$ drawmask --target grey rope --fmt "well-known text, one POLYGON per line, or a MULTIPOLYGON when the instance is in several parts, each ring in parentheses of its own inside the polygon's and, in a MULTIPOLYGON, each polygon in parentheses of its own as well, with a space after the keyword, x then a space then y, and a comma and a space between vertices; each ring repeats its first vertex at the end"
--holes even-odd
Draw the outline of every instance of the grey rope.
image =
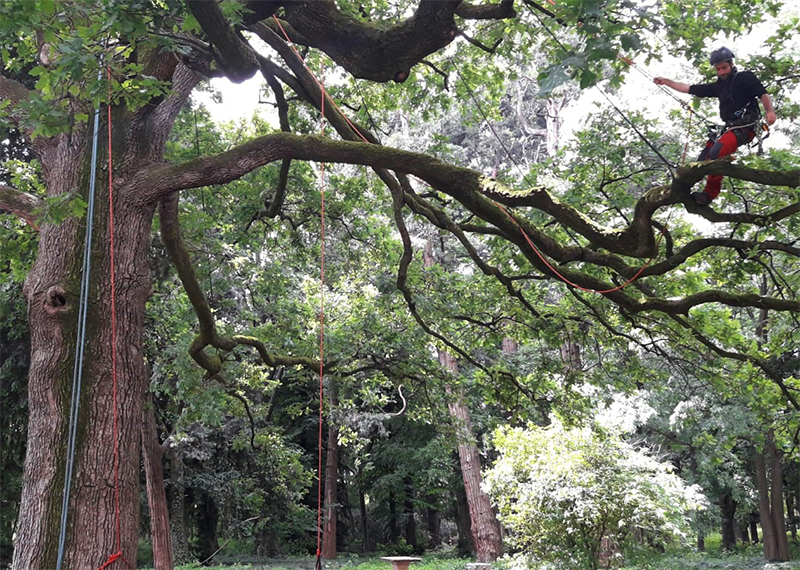
MULTIPOLYGON (((84 354, 91 260, 91 252, 95 190, 100 106, 95 110, 90 177, 90 184, 88 200, 86 231, 83 258, 82 275, 79 302, 78 325, 78 340, 76 349, 70 406, 69 426, 60 527, 57 563, 57 570, 62 570, 63 560, 66 542, 66 532, 72 475, 73 477, 79 406, 81 393, 81 382, 84 360, 84 354)), ((98 82, 102 77, 102 68, 98 72, 98 82)))

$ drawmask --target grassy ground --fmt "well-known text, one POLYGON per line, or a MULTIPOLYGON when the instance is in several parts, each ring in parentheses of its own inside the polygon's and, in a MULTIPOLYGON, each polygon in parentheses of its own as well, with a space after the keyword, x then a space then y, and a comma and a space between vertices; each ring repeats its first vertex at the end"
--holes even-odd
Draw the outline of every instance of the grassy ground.
MULTIPOLYGON (((764 560, 760 545, 747 546, 734 553, 722 552, 719 545, 719 537, 711 536, 706 541, 707 551, 701 554, 687 549, 676 549, 663 554, 644 552, 628 555, 626 565, 621 570, 800 570, 800 547, 791 544, 792 561, 783 563, 769 563, 764 560)), ((315 570, 315 559, 311 557, 254 560, 245 556, 234 556, 225 557, 221 555, 216 565, 203 567, 196 564, 176 567, 180 570, 199 570, 209 568, 232 570, 315 570)), ((388 563, 380 560, 381 553, 368 557, 343 554, 336 561, 325 561, 324 570, 392 570, 388 563)), ((453 555, 438 553, 422 556, 422 562, 412 565, 412 570, 463 570, 471 560, 457 558, 453 555)), ((518 564, 500 563, 495 566, 500 570, 523 570, 518 564)), ((530 568, 530 570, 547 570, 552 566, 544 565, 539 568, 530 568)))

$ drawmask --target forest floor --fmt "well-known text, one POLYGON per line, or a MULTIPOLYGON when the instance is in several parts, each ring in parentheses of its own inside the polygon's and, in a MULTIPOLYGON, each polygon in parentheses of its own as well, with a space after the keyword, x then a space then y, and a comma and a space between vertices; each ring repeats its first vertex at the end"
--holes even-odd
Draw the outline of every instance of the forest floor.
MULTIPOLYGON (((740 554, 718 556, 714 553, 701 555, 694 553, 681 554, 675 553, 624 566, 621 570, 800 570, 800 559, 782 563, 767 563, 763 557, 740 554)), ((254 563, 223 563, 219 565, 203 567, 195 564, 176 567, 176 570, 205 570, 211 568, 230 570, 314 570, 314 560, 310 558, 293 558, 291 559, 268 559, 254 563)), ((390 570, 389 564, 376 558, 348 559, 325 564, 325 570, 390 570)), ((413 566, 414 570, 464 570, 467 563, 473 561, 464 559, 443 559, 425 556, 423 561, 413 566)), ((547 565, 535 570, 549 570, 552 566, 547 565)), ((514 570, 521 570, 518 566, 514 565, 514 570)), ((500 564, 501 569, 506 565, 500 564)))
MULTIPOLYGON (((769 563, 763 558, 760 545, 749 545, 731 553, 721 551, 718 536, 712 535, 706 539, 707 552, 701 553, 687 549, 673 549, 662 555, 644 551, 626 556, 628 563, 617 570, 800 570, 800 546, 790 543, 792 561, 783 563, 769 563)), ((315 559, 311 557, 294 557, 263 559, 255 559, 245 554, 240 550, 238 554, 232 552, 227 555, 221 553, 212 566, 201 566, 197 563, 177 566, 175 570, 204 570, 208 569, 231 570, 315 570, 315 559)), ((386 554, 376 554, 369 556, 342 554, 337 560, 324 562, 324 570, 392 570, 388 563, 379 559, 386 554)), ((411 566, 411 570, 465 570, 466 564, 475 560, 459 558, 451 551, 421 555, 422 561, 411 566)), ((505 559, 493 565, 498 570, 556 570, 551 564, 529 565, 505 559)), ((139 568, 147 568, 146 564, 140 564, 139 568)), ((562 566, 558 570, 567 570, 562 566)))

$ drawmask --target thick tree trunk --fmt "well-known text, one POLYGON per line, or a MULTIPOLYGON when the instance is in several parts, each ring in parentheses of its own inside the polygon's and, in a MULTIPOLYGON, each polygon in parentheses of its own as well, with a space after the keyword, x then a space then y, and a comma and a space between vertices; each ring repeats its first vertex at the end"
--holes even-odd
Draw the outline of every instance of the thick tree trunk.
POLYGON ((150 401, 150 405, 144 408, 141 434, 143 459, 146 481, 146 491, 150 515, 150 523, 152 543, 154 558, 154 570, 174 570, 171 534, 162 463, 164 451, 159 441, 152 403, 152 399, 149 395, 145 397, 150 401))
POLYGON ((721 530, 722 542, 722 549, 730 551, 734 550, 736 545, 736 525, 735 516, 737 504, 733 499, 730 491, 728 489, 722 496, 719 504, 722 515, 722 526, 721 530))
POLYGON ((171 539, 174 562, 180 564, 190 561, 190 555, 188 545, 187 518, 183 476, 184 465, 176 449, 169 451, 170 471, 170 489, 168 501, 169 505, 171 539))
POLYGON ((698 552, 705 552, 705 537, 704 532, 700 531, 697 536, 697 548, 698 552))
MULTIPOLYGON (((138 532, 140 431, 145 380, 142 352, 144 309, 150 290, 147 251, 154 208, 126 201, 124 183, 117 188, 115 205, 116 277, 117 427, 114 420, 115 402, 112 377, 112 351, 109 208, 106 193, 108 173, 99 173, 98 178, 84 365, 78 411, 74 469, 67 511, 66 544, 63 567, 71 569, 96 568, 117 552, 135 567, 138 532), (114 449, 118 443, 119 496, 117 502, 114 449)), ((68 440, 70 405, 77 334, 85 219, 69 219, 58 225, 42 224, 38 256, 25 285, 31 335, 31 365, 29 375, 29 423, 27 451, 13 565, 14 570, 56 567, 68 440)), ((80 146, 88 151, 82 157, 63 139, 56 150, 41 161, 49 196, 60 195, 81 188, 85 199, 89 183, 88 144, 80 146)), ((122 145, 125 125, 120 123, 120 139, 114 141, 122 145)), ((100 157, 108 143, 102 137, 100 157)))
MULTIPOLYGON (((335 559, 337 555, 337 545, 336 541, 337 531, 337 492, 339 451, 338 436, 338 428, 330 422, 328 428, 327 452, 325 468, 325 481, 322 549, 321 556, 325 559, 335 559)), ((331 408, 338 406, 338 388, 332 380, 330 388, 330 400, 331 408)))

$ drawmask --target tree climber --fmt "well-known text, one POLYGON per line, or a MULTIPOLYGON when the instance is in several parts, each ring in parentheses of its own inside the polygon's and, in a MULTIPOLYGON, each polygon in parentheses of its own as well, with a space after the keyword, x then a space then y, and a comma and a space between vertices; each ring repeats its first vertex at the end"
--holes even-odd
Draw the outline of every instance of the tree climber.
MULTIPOLYGON (((771 126, 776 120, 776 115, 769 95, 760 80, 751 71, 738 71, 733 64, 734 53, 725 46, 711 52, 709 61, 716 71, 717 81, 713 83, 689 85, 662 77, 653 78, 657 85, 665 85, 677 91, 700 97, 718 97, 720 115, 725 124, 720 135, 712 133, 698 159, 700 161, 713 160, 733 154, 739 146, 750 143, 755 136, 761 115, 757 100, 760 99, 766 113, 766 121, 771 126)), ((693 192, 692 196, 699 205, 707 205, 719 195, 723 176, 719 175, 708 175, 704 192, 693 192)))

